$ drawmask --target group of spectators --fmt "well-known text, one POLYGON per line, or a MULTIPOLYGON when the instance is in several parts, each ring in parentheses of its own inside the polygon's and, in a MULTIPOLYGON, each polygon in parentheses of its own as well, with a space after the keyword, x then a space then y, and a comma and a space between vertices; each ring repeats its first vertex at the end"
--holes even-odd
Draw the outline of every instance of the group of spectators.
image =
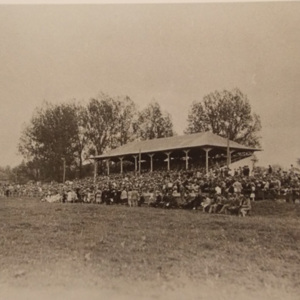
POLYGON ((104 204, 108 205, 117 204, 123 204, 131 206, 139 206, 146 205, 159 208, 167 208, 200 209, 208 213, 238 214, 244 216, 251 211, 251 202, 263 199, 283 199, 288 202, 294 202, 300 198, 300 175, 292 168, 285 173, 279 168, 275 173, 270 165, 264 172, 258 170, 251 173, 249 167, 245 167, 232 170, 225 168, 216 168, 207 174, 201 169, 190 171, 171 171, 167 172, 161 171, 140 174, 130 173, 106 176, 99 176, 96 181, 92 178, 87 178, 61 184, 53 182, 45 184, 32 182, 26 185, 12 184, 3 186, 1 191, 4 196, 31 197, 40 197, 42 201, 71 203, 75 202, 104 204))

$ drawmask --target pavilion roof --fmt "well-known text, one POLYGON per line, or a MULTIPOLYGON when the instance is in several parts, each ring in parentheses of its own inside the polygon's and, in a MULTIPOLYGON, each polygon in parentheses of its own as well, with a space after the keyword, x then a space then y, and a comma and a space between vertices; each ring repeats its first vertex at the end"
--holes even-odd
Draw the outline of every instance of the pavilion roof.
MULTIPOLYGON (((154 139, 142 141, 134 141, 121 146, 117 148, 111 150, 104 154, 95 157, 93 158, 102 159, 108 158, 119 157, 129 155, 142 154, 160 152, 176 150, 181 150, 202 147, 227 148, 227 139, 217 135, 210 132, 202 132, 198 133, 162 138, 154 139)), ((242 145, 233 141, 230 141, 230 149, 244 151, 259 151, 262 149, 253 148, 242 145)))

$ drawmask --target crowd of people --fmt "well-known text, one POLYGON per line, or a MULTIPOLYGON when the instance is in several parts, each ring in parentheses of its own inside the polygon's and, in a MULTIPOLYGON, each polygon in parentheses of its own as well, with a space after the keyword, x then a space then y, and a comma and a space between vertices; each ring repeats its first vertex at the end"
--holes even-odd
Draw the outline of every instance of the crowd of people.
POLYGON ((216 168, 206 174, 202 169, 186 171, 160 171, 137 174, 133 172, 124 174, 118 174, 107 176, 99 176, 95 178, 86 178, 72 181, 68 181, 63 184, 53 182, 49 183, 31 182, 25 185, 15 184, 8 184, 2 185, 1 194, 7 197, 39 197, 41 201, 71 203, 75 202, 104 204, 108 205, 117 204, 122 204, 130 206, 138 206, 147 205, 153 207, 168 209, 172 208, 193 209, 200 209, 207 213, 234 214, 245 216, 251 212, 251 202, 264 199, 283 199, 288 202, 296 202, 300 197, 300 175, 296 173, 292 166, 289 171, 284 172, 280 169, 273 171, 271 165, 263 172, 254 170, 251 174, 249 166, 232 170, 225 168, 216 168))

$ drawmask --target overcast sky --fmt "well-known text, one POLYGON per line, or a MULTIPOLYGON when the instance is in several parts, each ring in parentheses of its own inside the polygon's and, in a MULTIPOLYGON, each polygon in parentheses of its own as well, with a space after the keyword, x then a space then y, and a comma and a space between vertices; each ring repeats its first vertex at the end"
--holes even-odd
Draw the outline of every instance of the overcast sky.
POLYGON ((44 100, 56 103, 74 98, 85 101, 102 91, 112 96, 128 95, 142 108, 154 98, 172 115, 176 132, 181 135, 186 126, 186 120, 191 103, 216 90, 239 88, 249 99, 254 111, 261 116, 263 129, 261 133, 263 151, 258 157, 260 166, 276 162, 286 167, 300 158, 300 140, 299 136, 300 120, 300 2, 279 3, 175 4, 80 5, 0 6, 0 166, 15 165, 22 160, 17 154, 17 146, 22 126, 29 121, 36 106, 40 106, 44 100))

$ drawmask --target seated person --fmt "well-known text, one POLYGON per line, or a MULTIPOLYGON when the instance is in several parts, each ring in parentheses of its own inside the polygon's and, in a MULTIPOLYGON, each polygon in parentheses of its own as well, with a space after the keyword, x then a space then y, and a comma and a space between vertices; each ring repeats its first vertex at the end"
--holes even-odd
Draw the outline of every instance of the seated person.
POLYGON ((163 207, 166 208, 176 208, 178 207, 177 202, 176 202, 174 197, 173 196, 171 191, 167 191, 169 192, 163 196, 163 207))
POLYGON ((199 187, 198 192, 195 197, 194 197, 189 201, 183 205, 182 204, 182 208, 187 209, 194 209, 194 210, 198 209, 201 205, 204 199, 201 189, 199 187))
POLYGON ((156 191, 156 197, 155 201, 150 203, 150 206, 155 207, 162 207, 163 205, 162 196, 160 192, 158 191, 156 191))
POLYGON ((230 198, 230 202, 228 207, 227 208, 227 212, 230 214, 238 215, 239 214, 240 204, 240 196, 239 196, 236 194, 235 194, 230 198))
POLYGON ((239 212, 239 216, 245 217, 246 215, 250 213, 251 209, 251 202, 250 198, 247 197, 247 198, 243 196, 241 200, 239 212))
POLYGON ((228 209, 231 205, 233 203, 234 197, 232 196, 226 196, 228 197, 223 197, 222 204, 223 204, 221 208, 218 212, 220 214, 224 213, 227 214, 229 213, 228 209))
POLYGON ((213 203, 213 202, 212 198, 209 197, 205 197, 201 205, 202 205, 203 209, 203 212, 209 212, 210 208, 213 203))
POLYGON ((220 198, 216 193, 213 198, 213 200, 211 204, 208 212, 211 213, 216 213, 216 210, 220 200, 220 198))

